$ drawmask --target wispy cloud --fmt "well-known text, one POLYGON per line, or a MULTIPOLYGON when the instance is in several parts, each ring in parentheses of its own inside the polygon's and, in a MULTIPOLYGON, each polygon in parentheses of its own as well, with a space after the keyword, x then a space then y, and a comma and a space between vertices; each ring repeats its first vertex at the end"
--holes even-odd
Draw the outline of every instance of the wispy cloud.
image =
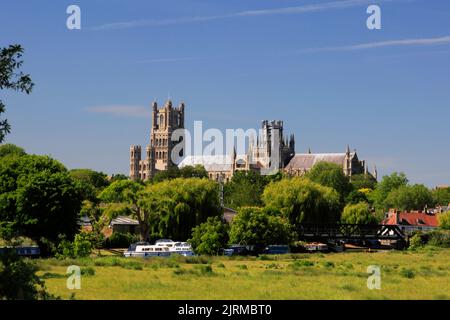
MULTIPOLYGON (((241 17, 273 15, 290 14, 302 14, 312 12, 324 11, 328 10, 341 9, 368 4, 374 2, 371 0, 343 0, 337 1, 290 7, 265 9, 259 10, 250 10, 221 15, 203 16, 183 17, 179 18, 155 20, 149 19, 138 20, 110 23, 92 27, 89 29, 96 30, 100 30, 121 29, 143 27, 154 27, 172 25, 193 23, 241 17)), ((382 1, 392 1, 390 0, 379 0, 382 1)))
POLYGON ((86 109, 88 112, 95 113, 99 113, 108 114, 116 116, 137 117, 150 117, 150 109, 142 106, 115 105, 106 105, 104 106, 98 106, 90 107, 86 109))
POLYGON ((421 46, 434 45, 445 44, 450 43, 450 36, 441 36, 443 37, 425 38, 406 39, 392 40, 382 41, 351 45, 341 46, 327 47, 311 48, 299 50, 300 53, 312 53, 316 52, 337 51, 341 51, 360 50, 378 48, 384 47, 401 46, 421 46))

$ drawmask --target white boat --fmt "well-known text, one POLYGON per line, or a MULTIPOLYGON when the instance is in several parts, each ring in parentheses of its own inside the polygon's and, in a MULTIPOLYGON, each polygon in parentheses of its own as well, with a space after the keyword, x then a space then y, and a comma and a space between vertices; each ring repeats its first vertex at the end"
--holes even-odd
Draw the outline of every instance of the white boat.
POLYGON ((132 244, 124 254, 125 257, 142 257, 163 256, 170 256, 170 252, 168 247, 156 245, 152 245, 143 243, 139 243, 135 244, 132 244))
POLYGON ((143 242, 132 244, 124 254, 125 257, 141 257, 164 256, 169 256, 172 254, 179 254, 185 256, 193 256, 194 254, 192 248, 189 243, 183 242, 176 242, 172 240, 168 239, 162 239, 156 241, 154 245, 149 245, 151 244, 143 242))
POLYGON ((167 247, 169 248, 169 252, 173 254, 179 254, 185 256, 191 256, 195 255, 190 244, 186 242, 176 242, 172 240, 168 239, 160 239, 155 242, 156 247, 157 246, 167 247))

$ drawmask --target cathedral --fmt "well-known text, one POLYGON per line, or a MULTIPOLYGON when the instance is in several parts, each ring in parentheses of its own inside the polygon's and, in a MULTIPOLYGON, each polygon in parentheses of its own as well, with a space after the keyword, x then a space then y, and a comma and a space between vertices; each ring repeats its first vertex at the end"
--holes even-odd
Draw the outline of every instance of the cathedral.
MULTIPOLYGON (((256 137, 256 141, 251 136, 246 153, 238 156, 235 147, 230 155, 183 155, 183 149, 179 155, 182 160, 178 165, 179 168, 189 166, 202 165, 207 172, 210 179, 221 182, 228 182, 236 171, 254 171, 267 174, 269 169, 281 170, 291 176, 301 176, 311 169, 316 163, 322 161, 334 163, 340 165, 345 175, 349 177, 356 174, 369 174, 367 165, 364 160, 359 160, 356 150, 350 152, 349 146, 344 153, 317 153, 295 154, 295 138, 292 133, 288 138, 284 136, 284 128, 283 121, 277 120, 262 120, 260 132, 256 137), (278 163, 272 163, 272 159, 279 159, 278 163)), ((134 180, 147 180, 152 178, 156 172, 166 170, 177 165, 171 159, 172 152, 177 144, 183 141, 183 136, 172 142, 173 133, 177 129, 184 129, 184 123, 185 107, 184 103, 180 103, 178 107, 174 107, 169 99, 160 109, 155 101, 152 105, 152 117, 150 137, 150 143, 146 148, 146 158, 142 159, 142 150, 140 145, 131 145, 130 150, 130 178, 134 180)), ((371 175, 377 179, 376 167, 371 175)))
POLYGON ((152 107, 152 117, 150 137, 150 143, 146 148, 146 159, 141 159, 142 153, 141 146, 133 144, 130 148, 130 178, 134 180, 140 179, 145 181, 153 177, 156 172, 166 170, 170 167, 175 165, 172 160, 170 155, 174 146, 181 141, 172 141, 172 134, 175 130, 184 128, 184 112, 185 106, 183 102, 178 107, 174 107, 169 99, 162 108, 158 108, 157 102, 153 102, 152 107))

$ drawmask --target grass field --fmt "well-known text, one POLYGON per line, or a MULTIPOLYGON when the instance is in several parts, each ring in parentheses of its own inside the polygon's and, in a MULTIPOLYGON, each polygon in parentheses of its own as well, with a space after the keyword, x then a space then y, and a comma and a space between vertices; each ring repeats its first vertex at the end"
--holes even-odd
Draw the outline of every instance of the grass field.
POLYGON ((179 257, 140 259, 110 256, 71 260, 42 259, 36 261, 40 270, 38 274, 44 278, 48 291, 66 300, 74 294, 75 299, 450 299, 450 249, 428 248, 417 252, 405 251, 394 251, 369 253, 363 252, 324 254, 300 254, 253 257, 179 257), (66 268, 70 265, 79 265, 82 272, 80 290, 69 290, 66 286, 66 268), (378 265, 381 269, 381 290, 368 290, 367 285, 367 269, 368 265, 378 265))

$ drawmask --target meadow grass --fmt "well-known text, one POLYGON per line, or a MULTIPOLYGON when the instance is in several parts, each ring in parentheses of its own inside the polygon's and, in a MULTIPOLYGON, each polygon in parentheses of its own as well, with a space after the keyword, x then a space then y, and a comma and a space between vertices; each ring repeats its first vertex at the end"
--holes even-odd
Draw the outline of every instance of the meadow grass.
POLYGON ((52 259, 42 259, 36 261, 39 271, 50 293, 57 295, 64 299, 74 298, 81 299, 277 299, 450 299, 450 249, 428 249, 415 251, 395 251, 370 253, 360 252, 352 252, 321 254, 296 254, 253 257, 188 257, 174 256, 167 258, 153 258, 145 259, 114 256, 62 260, 52 259), (82 271, 81 289, 77 290, 66 289, 66 268, 70 265, 79 265, 82 271), (367 268, 370 264, 381 268, 381 290, 371 290, 367 288, 367 268))

